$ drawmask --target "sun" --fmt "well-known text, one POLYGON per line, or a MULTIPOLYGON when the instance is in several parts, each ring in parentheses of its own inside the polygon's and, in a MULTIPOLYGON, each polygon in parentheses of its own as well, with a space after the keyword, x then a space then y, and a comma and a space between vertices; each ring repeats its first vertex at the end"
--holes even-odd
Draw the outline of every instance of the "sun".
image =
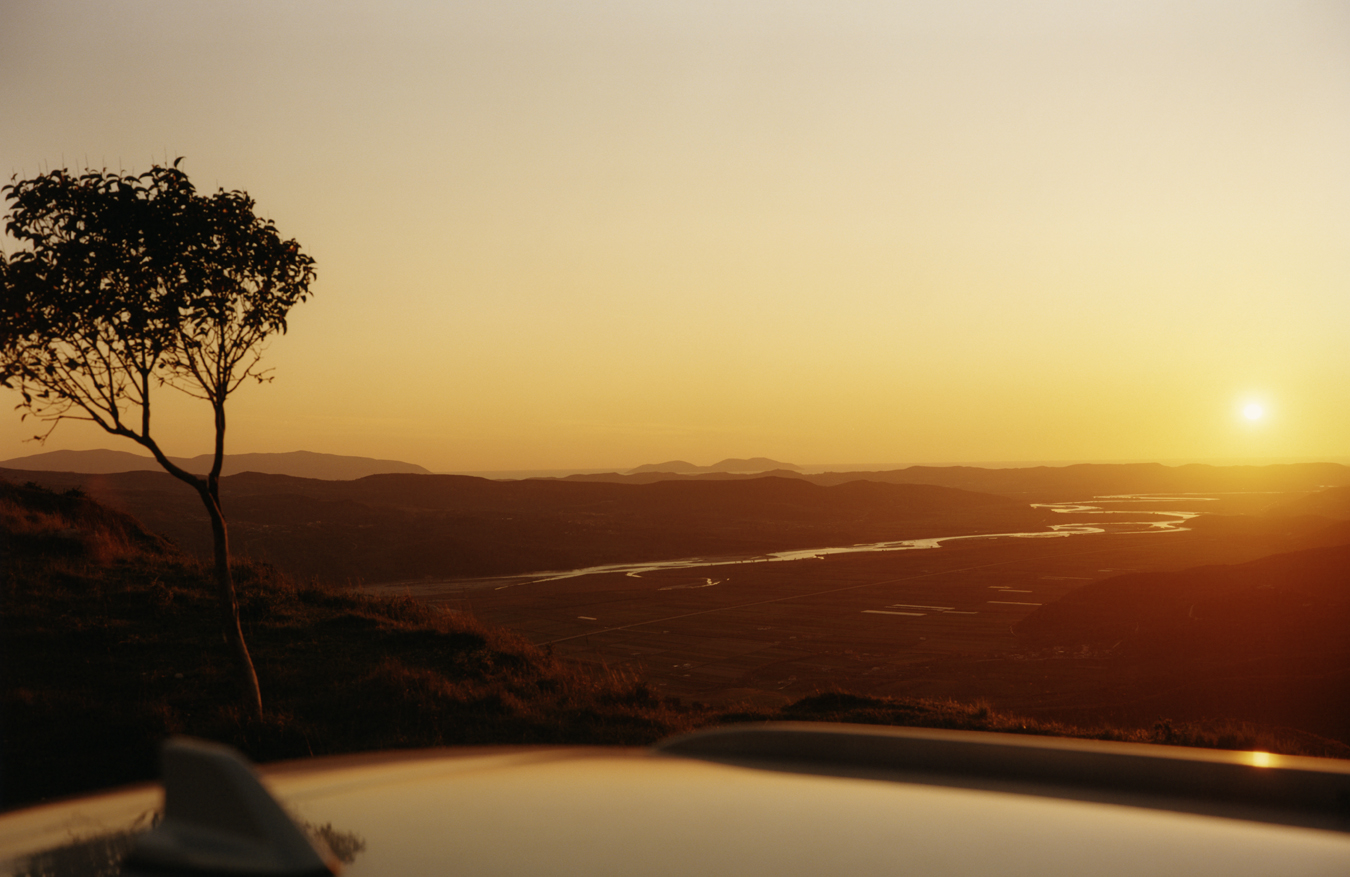
POLYGON ((1250 421, 1256 421, 1262 419, 1266 413, 1264 406, 1258 403, 1253 402, 1244 406, 1242 410, 1243 416, 1250 421))

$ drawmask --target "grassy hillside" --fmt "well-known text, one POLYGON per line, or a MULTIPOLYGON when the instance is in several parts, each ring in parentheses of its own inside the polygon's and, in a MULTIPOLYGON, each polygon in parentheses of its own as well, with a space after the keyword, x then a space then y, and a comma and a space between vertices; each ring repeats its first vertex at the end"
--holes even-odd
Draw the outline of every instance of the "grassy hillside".
POLYGON ((237 707, 231 660, 217 623, 208 568, 170 548, 130 519, 80 496, 0 484, 0 526, 5 532, 3 663, 5 669, 4 796, 6 803, 151 776, 156 743, 168 733, 189 733, 237 744, 259 760, 356 750, 461 743, 516 742, 642 743, 691 726, 692 718, 652 698, 640 683, 611 676, 592 677, 564 667, 506 631, 486 629, 470 618, 435 611, 408 600, 382 600, 301 584, 262 565, 243 563, 236 568, 242 614, 268 707, 263 722, 249 722, 237 707))
POLYGON ((1113 716, 1119 721, 1146 714, 1240 716, 1246 720, 1291 725, 1341 740, 1350 740, 1350 647, 1350 544, 1277 554, 1240 564, 1205 566, 1171 572, 1137 573, 1096 581, 1038 610, 1018 625, 1018 635, 1045 652, 1089 655, 1104 666, 1102 696, 1119 704, 1113 716))
POLYGON ((733 720, 818 719, 1088 736, 1328 754, 1316 740, 1265 737, 1252 728, 1157 727, 1137 730, 1074 728, 996 713, 977 704, 884 700, 828 691, 777 710, 717 710, 655 697, 640 680, 565 664, 506 631, 404 599, 378 599, 296 581, 264 565, 244 562, 237 567, 242 616, 262 685, 267 715, 260 721, 247 720, 238 707, 229 654, 218 626, 208 570, 122 514, 104 508, 78 492, 63 493, 0 482, 0 550, 2 554, 0 666, 4 668, 3 738, 0 742, 0 801, 5 807, 151 777, 157 743, 170 733, 186 733, 231 743, 259 761, 385 748, 480 743, 644 744, 700 726, 733 720))

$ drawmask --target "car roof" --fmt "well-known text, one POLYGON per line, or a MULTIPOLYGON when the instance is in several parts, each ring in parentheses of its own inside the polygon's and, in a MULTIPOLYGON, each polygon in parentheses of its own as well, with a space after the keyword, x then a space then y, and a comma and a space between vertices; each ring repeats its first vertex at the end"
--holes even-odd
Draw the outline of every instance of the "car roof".
MULTIPOLYGON (((498 874, 790 875, 847 870, 856 874, 1297 874, 1350 872, 1350 764, 1333 760, 1055 740, 1007 735, 867 727, 778 724, 727 728, 681 737, 648 749, 510 747, 428 750, 309 760, 262 768, 265 784, 297 822, 345 853, 347 877, 430 877, 451 872, 498 874)), ((160 793, 152 786, 0 815, 0 854, 18 874, 44 854, 34 843, 67 840, 82 827, 110 836, 149 824, 160 793), (15 842, 25 829, 37 831, 26 844, 15 842)))

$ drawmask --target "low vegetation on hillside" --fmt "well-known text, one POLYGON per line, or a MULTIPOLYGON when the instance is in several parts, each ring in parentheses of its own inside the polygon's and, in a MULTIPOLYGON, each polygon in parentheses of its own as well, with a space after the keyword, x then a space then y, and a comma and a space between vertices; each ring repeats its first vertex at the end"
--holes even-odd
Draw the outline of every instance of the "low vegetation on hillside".
POLYGON ((63 493, 0 482, 0 550, 4 551, 0 663, 4 667, 2 803, 5 807, 153 777, 156 746, 168 734, 185 733, 230 743, 260 761, 367 750, 461 744, 647 744, 668 735, 727 721, 826 720, 1067 735, 1336 755, 1313 740, 1266 737, 1249 728, 1078 729, 1001 714, 979 704, 867 698, 826 691, 778 710, 719 710, 657 696, 639 679, 565 663, 509 632, 407 599, 382 599, 297 581, 265 565, 243 562, 236 568, 242 616, 260 676, 266 712, 262 720, 249 719, 242 709, 220 627, 209 569, 142 528, 134 519, 101 506, 77 491, 63 493))

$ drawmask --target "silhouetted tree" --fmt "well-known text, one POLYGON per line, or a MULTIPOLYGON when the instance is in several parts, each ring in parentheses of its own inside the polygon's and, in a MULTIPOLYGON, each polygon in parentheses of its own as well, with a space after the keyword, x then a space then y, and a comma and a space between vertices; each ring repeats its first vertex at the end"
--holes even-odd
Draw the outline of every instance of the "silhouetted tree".
POLYGON ((285 332, 288 309, 307 298, 314 275, 313 260, 292 240, 283 240, 272 223, 254 215, 254 201, 242 190, 200 196, 177 164, 155 167, 141 175, 56 170, 0 188, 13 207, 4 228, 21 246, 13 255, 0 254, 0 383, 21 393, 20 409, 49 425, 36 439, 44 440, 62 419, 86 420, 146 447, 164 469, 196 490, 207 509, 212 528, 218 595, 226 637, 237 654, 249 711, 261 716, 261 693, 241 628, 219 491, 226 426, 225 406, 228 396, 247 379, 269 380, 259 365, 262 341, 275 332, 285 332), (165 385, 208 401, 214 416, 214 459, 205 477, 184 471, 169 460, 151 435, 152 393, 165 385))

